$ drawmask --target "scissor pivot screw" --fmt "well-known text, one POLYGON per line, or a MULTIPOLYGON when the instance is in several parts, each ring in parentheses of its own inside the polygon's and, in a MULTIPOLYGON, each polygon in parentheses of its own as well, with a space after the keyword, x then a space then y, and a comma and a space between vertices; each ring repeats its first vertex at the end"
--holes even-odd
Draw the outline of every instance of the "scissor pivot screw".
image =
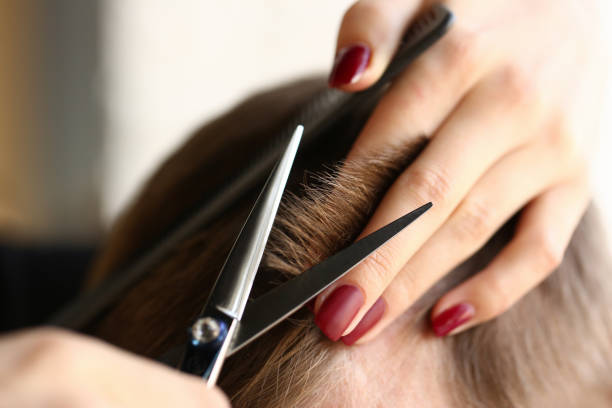
POLYGON ((205 318, 200 318, 193 324, 192 329, 192 334, 193 338, 199 342, 203 343, 207 343, 212 341, 218 338, 221 332, 221 328, 218 321, 216 319, 209 317, 203 317, 205 318))

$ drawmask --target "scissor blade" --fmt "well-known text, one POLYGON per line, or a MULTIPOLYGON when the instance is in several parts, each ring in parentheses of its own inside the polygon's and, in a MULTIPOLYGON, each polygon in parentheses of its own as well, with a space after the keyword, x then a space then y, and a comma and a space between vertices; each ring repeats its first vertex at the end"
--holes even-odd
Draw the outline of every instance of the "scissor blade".
POLYGON ((240 320, 250 293, 278 208, 279 204, 287 182, 303 131, 303 127, 298 125, 283 155, 267 181, 229 254, 225 263, 212 291, 206 307, 218 310, 233 318, 240 320))
POLYGON ((432 207, 432 203, 427 203, 344 249, 298 276, 272 290, 248 304, 228 352, 228 356, 240 349, 293 313, 346 273, 352 269, 432 207))

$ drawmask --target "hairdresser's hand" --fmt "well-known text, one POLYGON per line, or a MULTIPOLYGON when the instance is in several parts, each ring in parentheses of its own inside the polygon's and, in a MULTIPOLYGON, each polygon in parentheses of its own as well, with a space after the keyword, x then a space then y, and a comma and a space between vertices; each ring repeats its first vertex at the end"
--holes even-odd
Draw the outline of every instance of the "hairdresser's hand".
MULTIPOLYGON (((431 200, 435 207, 374 255, 318 297, 315 307, 317 324, 334 341, 341 336, 347 345, 372 338, 453 268, 479 249, 504 222, 523 207, 516 235, 506 248, 483 270, 442 297, 432 311, 432 326, 438 335, 453 334, 500 315, 553 271, 560 263, 571 236, 589 201, 586 158, 596 132, 606 66, 600 52, 602 40, 598 31, 598 13, 594 0, 445 0, 457 19, 449 33, 416 61, 393 85, 376 109, 350 153, 348 159, 413 140, 417 135, 427 135, 431 140, 422 155, 404 171, 386 195, 365 230, 363 236, 431 200)), ((376 81, 387 66, 408 23, 428 2, 420 0, 360 0, 346 13, 339 34, 336 60, 329 84, 349 92, 365 89, 376 81)))
POLYGON ((122 351, 96 340, 57 330, 43 329, 23 332, 0 338, 0 408, 51 407, 85 407, 89 408, 118 407, 174 407, 189 408, 211 407, 218 408, 229 407, 228 399, 217 389, 208 390, 200 378, 182 374, 155 363, 122 351))

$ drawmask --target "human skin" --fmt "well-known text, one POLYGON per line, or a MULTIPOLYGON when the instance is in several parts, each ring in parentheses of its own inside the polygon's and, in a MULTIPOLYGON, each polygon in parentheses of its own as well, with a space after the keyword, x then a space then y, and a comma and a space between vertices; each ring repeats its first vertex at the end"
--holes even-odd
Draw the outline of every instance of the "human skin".
MULTIPOLYGON (((392 143, 406 142, 423 133, 432 139, 422 155, 402 173, 386 195, 360 236, 364 236, 428 201, 434 202, 433 208, 413 226, 321 294, 315 304, 316 323, 331 340, 343 339, 347 345, 367 341, 376 336, 446 273, 476 251, 510 216, 523 209, 514 240, 481 272, 441 297, 431 312, 433 330, 440 336, 457 333, 502 314, 557 267, 590 197, 587 162, 597 131, 607 61, 601 54, 603 40, 599 32, 598 10, 596 1, 570 0, 505 1, 449 0, 444 2, 456 15, 455 24, 447 34, 402 74, 378 105, 346 159, 351 160, 392 143), (370 309, 369 322, 359 325, 370 309)), ((359 0, 344 16, 338 38, 336 60, 328 83, 349 93, 367 88, 381 76, 411 19, 434 2, 410 0, 359 0)))
POLYGON ((57 329, 36 329, 0 337, 0 408, 18 407, 22 408, 33 407, 129 407, 144 406, 153 408, 173 406, 189 408, 206 407, 221 408, 230 407, 227 398, 217 388, 207 389, 200 378, 179 373, 164 366, 118 349, 93 338, 78 335, 57 329))
MULTIPOLYGON (((146 381, 146 379, 154 379, 155 377, 159 378, 159 382, 154 380, 151 383, 148 383, 151 386, 147 390, 163 390, 166 393, 168 389, 174 389, 174 384, 178 390, 183 390, 185 387, 190 387, 182 381, 164 381, 171 379, 165 375, 170 375, 170 371, 163 371, 163 368, 155 365, 153 363, 146 363, 151 365, 145 367, 143 361, 121 354, 121 352, 113 349, 108 349, 98 343, 89 343, 89 341, 73 341, 71 336, 63 334, 57 337, 55 334, 40 336, 41 332, 30 333, 31 338, 41 341, 42 338, 42 343, 28 343, 27 341, 30 337, 21 337, 19 338, 24 344, 36 344, 36 347, 30 346, 23 349, 19 347, 16 343, 2 343, 4 345, 11 344, 11 348, 4 348, 4 352, 0 353, 3 356, 10 359, 2 362, 3 371, 5 367, 16 369, 16 365, 4 364, 6 361, 14 362, 13 358, 16 354, 16 350, 25 350, 25 356, 35 356, 32 359, 35 362, 27 367, 25 370, 12 370, 3 372, 2 384, 19 384, 18 382, 12 383, 15 371, 20 373, 26 373, 16 378, 25 381, 23 384, 31 384, 33 387, 45 385, 45 381, 48 381, 50 376, 55 381, 51 383, 57 387, 41 389, 42 393, 33 392, 31 396, 32 389, 28 389, 28 393, 12 394, 25 398, 41 396, 55 397, 58 395, 55 393, 64 392, 73 397, 77 400, 82 397, 83 387, 74 387, 74 383, 67 382, 66 379, 82 380, 83 376, 80 376, 77 379, 76 376, 71 377, 71 370, 69 369, 74 366, 78 370, 78 365, 84 361, 98 362, 100 365, 94 365, 93 367, 100 367, 101 373, 99 377, 96 375, 96 378, 105 379, 105 378, 112 378, 117 384, 128 385, 135 383, 134 386, 126 386, 124 390, 127 390, 125 393, 119 393, 117 397, 126 398, 125 406, 136 406, 136 402, 142 403, 142 400, 129 400, 129 398, 136 398, 139 394, 133 392, 134 389, 138 389, 137 384, 142 384, 141 381, 146 381), (56 371, 56 367, 62 367, 62 376, 57 376, 56 378, 48 374, 56 371), (39 371, 35 368, 45 364, 46 371, 39 371), (93 356, 93 357, 82 360, 81 358, 83 354, 93 356), (42 348, 40 346, 49 343, 49 346, 42 347, 43 352, 36 352, 42 348), (158 374, 148 374, 149 368, 158 374), (29 383, 26 380, 34 378, 38 380, 29 383), (45 381, 41 378, 43 372, 47 374, 43 376, 45 381), (142 374, 147 373, 143 378, 142 374), (11 382, 3 382, 6 380, 11 382), (68 387, 69 384, 72 388, 68 387), (100 357, 96 357, 96 354, 100 357), (128 375, 130 372, 132 375, 128 375), (159 384, 159 386, 154 385, 159 384)), ((548 89, 549 94, 540 95, 539 87, 542 84, 539 82, 535 84, 531 82, 533 79, 519 76, 521 72, 530 72, 529 67, 522 67, 506 68, 508 71, 505 71, 502 68, 496 67, 504 72, 499 73, 492 68, 490 72, 487 72, 488 75, 484 75, 478 79, 473 79, 474 83, 469 89, 466 89, 461 96, 461 108, 454 105, 447 110, 453 111, 452 115, 446 112, 446 116, 443 116, 443 113, 438 114, 440 118, 439 122, 445 122, 444 127, 451 128, 450 122, 457 126, 457 121, 459 124, 465 123, 462 134, 471 134, 473 129, 475 136, 467 141, 465 138, 455 142, 458 143, 453 146, 453 149, 465 149, 466 152, 472 152, 477 157, 474 160, 465 160, 471 162, 467 164, 474 164, 485 157, 490 160, 497 160, 494 165, 488 166, 493 168, 487 168, 486 173, 491 173, 495 167, 502 163, 504 160, 509 159, 513 156, 506 151, 501 153, 497 151, 487 155, 487 150, 484 148, 495 147, 487 144, 492 140, 502 139, 504 135, 498 129, 494 129, 498 126, 503 129, 507 124, 505 121, 511 119, 505 117, 509 110, 510 114, 518 123, 515 123, 515 128, 531 124, 531 121, 538 122, 543 117, 531 118, 529 114, 532 114, 531 109, 535 108, 532 105, 532 98, 538 99, 532 95, 532 92, 536 92, 537 96, 544 97, 545 100, 537 103, 541 103, 546 106, 546 103, 551 103, 551 100, 558 103, 560 100, 555 99, 557 97, 554 95, 555 92, 563 94, 563 86, 571 86, 564 81, 555 83, 555 80, 549 79, 553 85, 556 85, 556 88, 552 90, 548 89), (480 153, 474 153, 473 145, 477 143, 476 136, 482 136, 488 138, 485 140, 488 143, 477 145, 480 153), (528 114, 521 111, 521 106, 526 100, 528 103, 530 112, 528 114), (458 115, 461 111, 474 112, 473 114, 477 119, 470 119, 470 115, 466 114, 465 117, 458 115), (506 101, 504 104, 504 97, 506 96, 506 92, 511 91, 511 101, 506 101), (525 87, 521 81, 528 81, 530 85, 537 88, 525 87), (489 102, 494 99, 497 101, 497 108, 489 102), (499 98, 490 98, 489 95, 499 96, 499 98), (478 116, 476 112, 482 112, 482 116, 478 116), (493 80, 493 77, 497 78, 497 81, 493 80), (515 68, 520 71, 514 71, 515 68), (466 103, 468 101, 472 101, 471 103, 466 103), (524 123, 520 123, 521 119, 524 123), (495 157, 490 157, 491 154, 495 157), (481 85, 486 83, 488 85, 481 85), (502 79, 499 79, 499 75, 502 79), (508 81, 511 83, 508 85, 508 81), (529 92, 525 94, 523 92, 529 92), (503 156, 504 160, 501 159, 503 156), (483 119, 488 119, 485 121, 483 119)), ((429 275, 441 275, 444 271, 451 268, 445 268, 444 265, 454 264, 453 260, 457 258, 466 257, 469 254, 469 248, 454 249, 463 245, 468 247, 474 246, 474 240, 465 239, 459 240, 456 238, 452 242, 445 242, 435 237, 439 234, 439 230, 435 234, 424 235, 423 242, 426 238, 430 238, 430 241, 437 242, 429 251, 435 253, 435 257, 429 258, 427 256, 421 255, 421 258, 417 256, 422 250, 413 255, 410 261, 413 264, 412 269, 409 270, 415 270, 416 272, 408 276, 412 279, 407 291, 400 292, 401 297, 406 295, 418 297, 417 295, 422 287, 423 290, 428 286, 427 282, 420 283, 423 285, 416 288, 412 287, 413 277, 417 279, 433 279, 434 277, 429 275), (423 259, 423 264, 414 264, 414 260, 423 259), (430 265, 431 259, 436 259, 437 265, 430 265), (424 274, 422 271, 427 271, 428 276, 421 276, 417 272, 424 274), (462 256, 460 251, 464 251, 462 256)), ((410 85, 410 80, 406 76, 396 84, 396 89, 400 88, 402 83, 407 83, 408 90, 412 89, 421 90, 418 94, 424 95, 420 99, 417 98, 418 102, 412 107, 406 107, 406 104, 398 106, 398 109, 402 107, 402 122, 404 119, 410 118, 410 116, 404 117, 406 115, 412 115, 411 122, 404 124, 405 129, 410 128, 414 123, 416 127, 427 134, 432 134, 432 144, 436 139, 439 139, 443 133, 438 131, 439 124, 428 124, 433 129, 431 132, 425 132, 427 130, 427 122, 419 128, 418 120, 425 120, 428 117, 420 112, 415 112, 416 109, 422 106, 423 109, 437 109, 444 106, 444 100, 438 100, 440 92, 444 90, 448 91, 446 87, 453 84, 448 82, 452 78, 448 78, 447 73, 448 73, 447 66, 449 63, 438 63, 438 72, 441 72, 444 69, 444 75, 435 76, 435 81, 423 83, 418 81, 418 84, 413 83, 410 85), (436 87, 436 89, 424 89, 423 87, 436 87), (444 80, 439 80, 439 78, 444 78, 444 80), (436 98, 434 101, 432 98, 436 98)), ((552 166, 552 171, 558 168, 559 163, 567 163, 567 157, 564 154, 558 154, 560 148, 557 144, 573 142, 564 139, 570 135, 563 134, 563 139, 559 140, 562 137, 556 133, 549 134, 543 131, 540 135, 547 140, 540 140, 540 143, 548 147, 546 148, 537 149, 538 143, 535 141, 536 137, 534 135, 525 136, 525 140, 521 140, 524 144, 522 147, 513 149, 513 154, 523 150, 526 152, 531 152, 528 157, 537 157, 538 160, 542 160, 543 163, 535 163, 549 170, 549 166, 552 166), (550 156, 544 153, 548 151, 551 156, 554 156, 559 163, 548 164, 545 159, 550 156), (550 143, 552 146, 547 145, 550 143)), ((357 348, 345 351, 344 353, 350 353, 361 364, 363 362, 363 372, 369 371, 369 368, 384 368, 386 365, 380 363, 380 358, 375 359, 375 357, 381 357, 374 352, 377 350, 385 352, 391 348, 389 347, 375 347, 380 342, 386 341, 388 339, 380 336, 376 340, 360 349, 357 348), (357 355, 357 350, 365 351, 360 355, 368 361, 359 360, 359 355, 357 355), (365 365, 366 363, 371 365, 365 365)), ((524 238, 525 241, 516 244, 519 249, 521 244, 529 245, 530 249, 537 252, 537 250, 546 249, 548 247, 539 244, 536 242, 531 244, 529 239, 535 237, 539 239, 549 238, 558 238, 564 236, 556 234, 558 230, 544 231, 539 229, 547 225, 545 219, 539 222, 533 227, 533 230, 524 228, 520 230, 526 238, 524 238)), ((459 207, 456 205, 453 207, 451 203, 446 203, 446 195, 440 196, 441 200, 437 200, 436 209, 439 218, 436 220, 444 225, 457 216, 457 208, 465 207, 467 204, 464 202, 466 196, 457 199, 455 201, 460 201, 461 205, 459 207), (442 204, 446 206, 446 211, 454 215, 443 217, 444 210, 438 210, 440 201, 444 201, 442 204)), ((499 191, 493 193, 488 189, 490 195, 486 197, 488 200, 503 200, 508 198, 506 195, 514 192, 512 198, 519 198, 514 195, 521 196, 529 185, 519 184, 521 194, 516 194, 518 192, 506 184, 497 184, 503 181, 497 181, 493 176, 487 176, 495 181, 494 187, 499 187, 499 191)), ((462 53, 471 52, 471 49, 475 47, 464 47, 462 48, 461 43, 453 43, 447 47, 450 48, 439 51, 442 55, 440 58, 450 55, 449 60, 456 61, 461 69, 461 62, 467 65, 471 65, 460 58, 468 58, 462 53)), ((580 184, 581 187, 584 185, 577 182, 573 183, 570 180, 561 180, 556 184, 554 183, 541 188, 533 195, 541 199, 543 197, 550 197, 553 191, 560 190, 561 192, 570 190, 575 185, 578 186, 580 184), (568 186, 567 189, 563 189, 561 186, 568 186), (554 188, 550 189, 554 184, 554 188)), ((417 189, 412 182, 414 173, 410 173, 410 168, 406 174, 412 174, 412 176, 403 176, 408 180, 404 185, 410 185, 410 191, 407 194, 403 194, 400 204, 405 205, 409 210, 415 207, 416 200, 414 197, 416 195, 412 190, 417 189)), ((562 228, 564 226, 563 222, 567 222, 567 210, 571 216, 571 210, 573 200, 564 199, 563 194, 559 193, 561 196, 559 199, 564 200, 560 201, 565 206, 560 209, 555 209, 554 211, 559 211, 560 213, 557 218, 555 218, 555 228, 562 228)), ((537 177, 533 177, 534 175, 540 175, 537 170, 539 167, 531 166, 529 171, 524 169, 523 166, 516 165, 516 169, 507 173, 514 173, 517 178, 520 176, 521 181, 527 181, 537 183, 537 177), (521 175, 524 170, 527 176, 521 175)), ((392 320, 390 313, 393 312, 393 307, 400 307, 401 303, 393 303, 390 297, 384 299, 387 305, 386 315, 383 315, 383 320, 368 335, 373 336, 377 330, 381 330, 385 323, 385 319, 392 320)), ((476 11, 485 14, 489 7, 489 4, 484 4, 481 2, 478 5, 479 8, 475 10, 462 10, 459 5, 449 4, 458 16, 459 19, 464 19, 471 15, 467 11, 476 11), (487 10, 483 9, 484 6, 487 10)), ((441 396, 442 393, 437 393, 434 391, 436 388, 426 391, 419 388, 415 385, 414 387, 398 387, 397 389, 403 392, 413 391, 413 396, 421 395, 441 396)), ((418 67, 423 67, 422 70, 425 70, 432 65, 436 67, 436 61, 431 61, 425 58, 420 60, 406 75, 409 75, 410 72, 420 72, 418 67)), ((472 71, 478 71, 474 65, 480 64, 481 55, 470 56, 469 58, 475 58, 470 60, 473 65, 471 67, 464 67, 464 71, 457 73, 470 76, 468 74, 472 74, 472 71)), ((366 141, 370 139, 363 139, 363 136, 355 146, 351 155, 360 155, 358 148, 361 145, 367 148, 366 141)), ((375 115, 379 115, 380 112, 384 112, 383 106, 392 106, 391 102, 387 102, 393 96, 396 91, 393 91, 387 97, 375 115)), ((421 235, 424 234, 429 225, 430 231, 436 228, 443 228, 430 225, 435 222, 431 221, 431 224, 419 224, 421 235)), ((535 201, 532 207, 545 209, 553 204, 546 205, 547 200, 535 201), (535 203, 540 202, 539 207, 535 203)), ((404 365, 403 368, 420 367, 416 364, 417 361, 421 361, 415 357, 419 356, 418 351, 420 348, 414 347, 414 362, 410 366, 404 365)), ((155 397, 160 397, 158 394, 149 392, 145 395, 152 400, 151 403, 161 403, 163 400, 155 397)), ((452 183, 450 181, 447 184, 449 185, 449 190, 456 188, 458 174, 453 172, 448 174, 453 176, 452 183)), ((489 204, 496 204, 491 206, 491 209, 487 206, 481 207, 502 212, 502 210, 507 207, 499 206, 504 203, 499 203, 496 201, 489 204)), ((406 255, 405 249, 409 251, 411 246, 420 247, 423 245, 415 242, 409 242, 407 246, 402 246, 402 251, 400 255, 406 255)), ((559 256, 557 252, 549 252, 558 256, 552 256, 548 264, 550 268, 559 261, 559 256)), ((506 8, 515 7, 513 4, 501 4, 501 2, 494 1, 490 3, 496 5, 492 7, 506 8)), ((403 397, 401 400, 406 401, 408 396, 392 392, 389 393, 389 398, 398 397, 403 397)), ((104 397, 104 390, 94 386, 92 391, 96 395, 104 397)), ((510 269, 500 268, 498 273, 509 276, 512 274, 510 269)), ((449 157, 443 156, 443 159, 439 163, 452 164, 452 155, 449 157)), ((456 226, 454 228, 458 228, 459 233, 465 234, 466 231, 471 231, 469 227, 456 226)), ((376 133, 380 135, 380 139, 377 141, 372 138, 371 142, 384 143, 386 141, 381 139, 386 135, 384 132, 376 133)), ((493 297, 499 295, 490 289, 483 291, 481 295, 490 294, 493 297)), ((526 286, 536 283, 531 281, 531 276, 525 276, 525 282, 523 282, 526 286)), ((374 126, 374 117, 364 132, 364 136, 374 126)), ((475 176, 478 180, 476 184, 477 187, 487 178, 481 179, 483 174, 475 176)), ((531 210, 531 213, 535 214, 531 218, 537 221, 541 218, 538 217, 539 211, 531 210)), ((509 303, 512 299, 512 295, 516 292, 508 293, 508 298, 502 297, 502 299, 509 303)), ((433 153, 430 151, 429 155, 434 157, 436 152, 444 151, 442 143, 439 144, 441 147, 433 153)), ((482 41, 488 43, 493 39, 470 39, 469 41, 482 41)), ((539 126, 536 123, 532 124, 533 128, 541 129, 546 126, 539 123, 539 126)), ((524 4, 525 7, 530 7, 530 11, 534 6, 532 3, 527 6, 525 1, 517 2, 517 4, 524 4)), ((530 252, 529 250, 525 256, 525 262, 528 262, 533 259, 529 256, 530 252)), ((362 371, 358 370, 361 365, 354 369, 355 375, 357 378, 362 371)), ((470 189, 468 195, 473 195, 475 191, 472 185, 469 186, 470 189)), ((516 161, 510 161, 508 165, 511 169, 515 169, 514 164, 516 161)), ((469 324, 475 323, 481 314, 476 316, 469 324)), ((491 216, 497 215, 502 218, 503 214, 492 214, 489 212, 485 214, 491 216)), ((365 292, 365 298, 367 303, 369 301, 369 293, 365 292)), ((456 136, 455 130, 448 130, 448 133, 456 136)), ((477 308, 475 309, 478 314, 486 309, 477 308)), ((402 377, 413 378, 414 376, 394 376, 395 379, 402 377)), ((401 186, 393 189, 400 191, 397 194, 402 193, 401 186)), ((545 69, 541 75, 549 78, 545 69)), ((391 114, 393 109, 390 109, 388 121, 392 119, 391 114)), ((449 406, 442 401, 439 403, 439 406, 449 406)), ((372 222, 376 221, 376 217, 384 217, 384 215, 376 215, 372 222)), ((550 126, 560 126, 561 124, 558 123, 552 125, 550 123, 547 124, 550 126)), ((461 28, 461 25, 458 20, 457 26, 454 29, 461 28)), ((388 381, 385 384, 390 386, 395 383, 388 381)), ((402 127, 395 127, 391 130, 397 131, 402 127)), ((447 153, 457 155, 457 150, 447 153)), ((583 126, 590 123, 578 123, 577 125, 583 126)), ((385 202, 392 202, 392 198, 387 198, 385 202)), ((91 402, 89 393, 87 396, 87 402, 91 402)), ((17 404, 7 404, 7 406, 21 406, 17 404)), ((562 6, 562 2, 556 2, 555 5, 562 6)), ((358 86, 359 81, 349 86, 358 86)), ((410 102, 411 98, 406 98, 411 105, 415 102, 410 102)), ((108 400, 101 398, 102 404, 108 400)), ((35 405, 42 405, 35 401, 32 404, 35 405)), ((554 206, 559 207, 559 204, 555 201, 554 206)), ((487 30, 496 31, 487 26, 487 30)), ((366 80, 367 78, 365 73, 362 79, 366 80)), ((498 286, 500 289, 506 288, 502 285, 498 286)), ((431 173, 424 172, 420 174, 426 175, 431 173)), ((401 289, 403 287, 396 285, 397 289, 401 289)), ((441 47, 438 45, 432 52, 441 47)), ((577 198, 585 196, 577 194, 577 198)), ((361 313, 366 309, 366 305, 362 309, 361 313)), ((178 405, 175 401, 170 405, 178 405)), ((538 105, 538 109, 543 109, 543 107, 538 105)), ((383 378, 382 373, 377 378, 383 378)), ((364 381, 367 378, 365 375, 362 378, 364 381)), ((5 388, 13 391, 15 388, 5 388)), ((518 33, 522 29, 516 28, 518 33)), ((503 38, 503 35, 499 33, 499 37, 503 38)), ((491 56, 485 52, 487 58, 491 56)), ((432 68, 428 68, 428 72, 431 72, 432 68)), ((555 78, 560 79, 558 73, 555 78)), ((434 245, 430 242, 426 246, 434 245)), ((394 219, 395 215, 388 216, 394 219)), ((181 379, 188 382, 190 379, 181 379)), ((530 40, 529 44, 535 46, 530 40)), ((573 148, 567 149, 575 152, 573 148)), ((576 216, 577 218, 581 212, 578 212, 576 216)), ((481 218, 475 218, 477 220, 482 221, 481 218)), ((434 367, 431 372, 435 374, 434 367)), ((507 43, 508 48, 513 48, 507 43)), ((538 54, 538 52, 533 51, 533 54, 538 54)), ((367 227, 374 229, 376 226, 367 227)), ((389 286, 389 291, 394 285, 389 286)), ((501 53, 503 50, 495 50, 501 53)), ((563 67, 563 63, 557 65, 563 67)), ((550 70, 556 67, 548 67, 550 70)), ((561 153, 569 153, 562 150, 561 153)), ((455 163, 457 166, 463 163, 455 163)), ((581 167, 579 164, 571 164, 581 167)), ((476 214, 472 216, 478 216, 482 214, 476 214)), ((423 185, 426 190, 427 184, 423 185)), ((546 271, 541 272, 544 276, 546 271)), ((166 400, 164 406, 168 405, 166 400)), ((92 406, 92 404, 86 404, 87 406, 92 406)), ((376 58, 376 51, 373 58, 376 58)), ((566 56, 566 59, 573 60, 566 56)), ((571 230, 574 228, 565 227, 571 230)), ((89 392, 89 388, 86 389, 86 392, 89 392)), ((183 403, 183 406, 190 406, 183 403)), ((426 182, 428 180, 425 178, 423 180, 426 182)), ((435 193, 437 191, 434 189, 432 191, 435 193)), ((473 197, 475 201, 478 197, 473 197)), ((515 204, 515 206, 520 207, 520 205, 515 204)), ((435 401, 429 400, 433 404, 435 401)), ((516 23, 514 19, 511 22, 516 23)), ((380 126, 385 124, 381 122, 380 126)), ((464 159, 464 156, 458 159, 464 159)), ((449 193, 442 190, 443 193, 449 193)), ((538 275, 540 280, 542 276, 538 275)), ((91 380, 92 377, 86 377, 91 380)), ((76 384, 82 384, 82 381, 76 384)), ((462 326, 465 328, 469 325, 462 326)), ((439 44, 447 44, 443 42, 439 44)), ((460 194, 455 192, 457 196, 460 194)), ((449 228, 453 228, 452 224, 449 228)), ((475 292, 478 296, 479 292, 475 292)), ((377 299, 375 297, 372 302, 377 299)), ((463 2, 464 5, 468 2, 463 2)), ((455 41, 460 41, 458 38, 455 41)), ((520 40, 517 40, 517 45, 520 40)), ((371 62, 374 64, 374 59, 371 62)), ((568 112, 572 109, 567 109, 568 112)), ((469 217, 465 214, 464 217, 469 217)), ((486 275, 486 270, 483 275, 486 275)), ((320 303, 317 306, 320 308, 320 303)), ((141 394, 140 397, 145 397, 141 394)), ((551 75, 550 78, 555 77, 551 75)), ((447 138, 448 141, 451 136, 447 138)), ((425 166, 427 162, 422 165, 425 166)), ((530 213, 526 211, 525 214, 530 213)), ((62 397, 67 395, 63 394, 62 397)), ((365 4, 365 2, 359 4, 365 4)), ((445 41, 451 41, 446 39, 445 41)), ((585 63, 585 66, 589 65, 585 63)), ((553 109, 548 106, 549 109, 553 109)), ((565 119, 569 120, 569 117, 565 119)), ((395 126, 398 126, 396 122, 395 126)), ((472 169, 470 171, 476 171, 472 169)), ((412 234, 414 236, 418 234, 412 234)), ((543 252, 545 255, 547 252, 543 252)), ((529 268, 525 268, 527 271, 529 268)), ((438 308, 441 306, 438 304, 438 308)), ((357 324, 353 322, 353 325, 357 324)), ((419 378, 425 378, 425 376, 419 378)), ((543 4, 544 2, 538 4, 543 4)), ((522 26, 521 24, 516 24, 522 26)), ((374 65, 369 66, 374 67, 374 65)), ((537 72, 537 70, 532 71, 537 72)), ((89 369, 87 371, 89 374, 89 369)))

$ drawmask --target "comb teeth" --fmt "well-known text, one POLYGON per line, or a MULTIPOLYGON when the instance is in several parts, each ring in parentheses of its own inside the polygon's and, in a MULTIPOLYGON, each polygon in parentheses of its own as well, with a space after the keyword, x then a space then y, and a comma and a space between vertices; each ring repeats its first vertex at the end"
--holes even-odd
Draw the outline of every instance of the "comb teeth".
POLYGON ((433 6, 430 10, 419 16, 410 26, 403 38, 402 43, 387 69, 376 85, 382 86, 391 82, 404 70, 406 66, 444 35, 451 25, 453 21, 453 15, 444 5, 438 4, 433 6))
POLYGON ((426 12, 419 16, 410 26, 408 30, 405 34, 402 42, 406 45, 412 44, 419 41, 423 35, 425 35, 446 16, 450 14, 448 10, 444 6, 437 4, 432 7, 426 12))

